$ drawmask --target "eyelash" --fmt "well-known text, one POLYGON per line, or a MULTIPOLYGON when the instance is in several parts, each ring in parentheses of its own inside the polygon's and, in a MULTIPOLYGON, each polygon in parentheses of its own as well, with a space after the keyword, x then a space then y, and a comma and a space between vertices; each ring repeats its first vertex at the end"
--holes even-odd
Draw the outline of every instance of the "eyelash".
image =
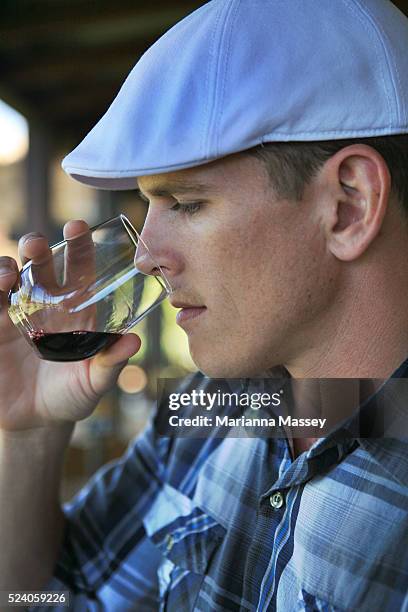
POLYGON ((179 211, 184 214, 192 215, 196 213, 201 209, 203 203, 199 202, 187 203, 183 204, 183 203, 178 202, 169 209, 176 212, 179 211))

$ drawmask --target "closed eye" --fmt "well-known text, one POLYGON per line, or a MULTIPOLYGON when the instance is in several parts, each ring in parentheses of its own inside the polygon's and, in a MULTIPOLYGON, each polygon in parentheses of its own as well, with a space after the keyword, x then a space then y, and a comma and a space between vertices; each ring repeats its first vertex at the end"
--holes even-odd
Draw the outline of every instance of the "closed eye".
POLYGON ((177 202, 177 203, 172 206, 170 210, 175 211, 179 211, 182 213, 189 214, 187 215, 192 215, 196 213, 200 210, 202 206, 202 202, 184 203, 177 202))

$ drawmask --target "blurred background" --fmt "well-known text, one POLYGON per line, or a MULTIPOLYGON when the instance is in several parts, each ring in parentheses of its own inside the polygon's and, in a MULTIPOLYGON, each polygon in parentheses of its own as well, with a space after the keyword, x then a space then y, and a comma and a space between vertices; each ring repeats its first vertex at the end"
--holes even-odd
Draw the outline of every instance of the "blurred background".
MULTIPOLYGON (((141 230, 147 208, 134 192, 108 192, 88 188, 69 179, 60 168, 61 159, 75 147, 105 112, 117 93, 124 79, 143 52, 172 25, 204 3, 185 0, 124 0, 114 3, 110 0, 1 0, 0 9, 0 254, 17 257, 17 239, 26 231, 41 231, 53 243, 62 239, 62 227, 68 219, 81 218, 94 225, 121 212, 125 213, 137 228, 141 230)), ((142 349, 123 371, 115 389, 102 400, 92 416, 78 424, 66 460, 62 496, 68 500, 99 466, 121 455, 129 442, 143 427, 155 404, 156 377, 181 377, 196 369, 190 358, 185 334, 175 323, 175 309, 165 303, 134 329, 142 338, 142 349)))

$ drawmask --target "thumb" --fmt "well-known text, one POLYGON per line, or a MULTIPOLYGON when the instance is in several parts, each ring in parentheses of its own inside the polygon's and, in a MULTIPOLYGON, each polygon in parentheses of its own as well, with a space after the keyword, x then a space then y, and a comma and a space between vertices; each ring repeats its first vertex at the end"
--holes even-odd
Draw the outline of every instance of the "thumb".
POLYGON ((91 361, 89 374, 92 387, 96 394, 101 395, 109 390, 115 384, 120 373, 127 363, 130 357, 137 353, 140 349, 141 343, 140 337, 133 333, 129 333, 123 335, 120 339, 107 349, 97 354, 91 361))

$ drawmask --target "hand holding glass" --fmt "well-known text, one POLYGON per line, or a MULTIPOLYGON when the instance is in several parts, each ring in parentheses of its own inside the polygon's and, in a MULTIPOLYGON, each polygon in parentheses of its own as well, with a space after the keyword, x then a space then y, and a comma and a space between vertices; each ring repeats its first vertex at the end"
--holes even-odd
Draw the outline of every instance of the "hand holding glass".
POLYGON ((79 361, 93 356, 99 351, 110 346, 163 301, 170 293, 170 286, 161 269, 153 260, 146 246, 128 219, 122 214, 81 234, 52 246, 46 259, 39 262, 29 261, 21 270, 18 285, 9 293, 9 313, 12 320, 41 358, 52 361, 79 361), (146 270, 158 272, 155 276, 147 275, 146 270))

